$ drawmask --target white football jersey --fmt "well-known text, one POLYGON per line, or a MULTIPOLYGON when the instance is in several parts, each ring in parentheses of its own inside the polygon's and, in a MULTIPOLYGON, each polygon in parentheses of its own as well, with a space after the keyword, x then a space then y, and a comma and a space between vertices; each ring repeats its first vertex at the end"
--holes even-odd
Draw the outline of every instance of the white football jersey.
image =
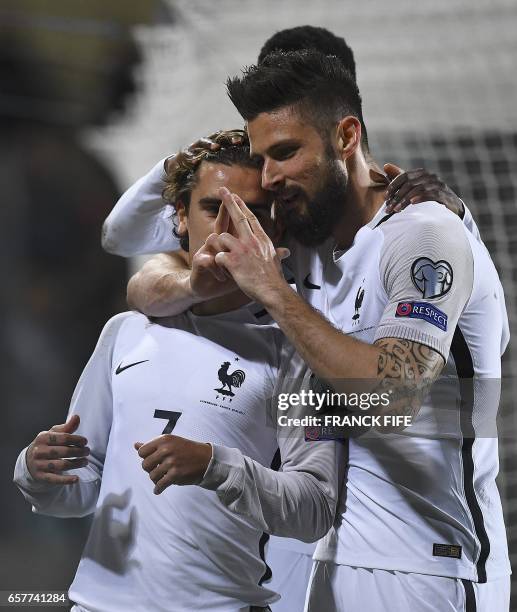
POLYGON ((383 337, 394 337, 418 342, 436 349, 447 362, 440 381, 436 383, 410 427, 399 433, 374 433, 349 439, 349 458, 339 518, 333 528, 319 544, 314 559, 345 565, 447 576, 482 582, 510 573, 502 509, 495 480, 498 470, 497 432, 494 427, 500 388, 500 357, 508 341, 508 325, 501 283, 485 246, 453 214, 434 202, 411 206, 397 215, 386 215, 383 207, 369 224, 359 230, 350 249, 334 253, 329 242, 315 250, 293 248, 290 263, 300 293, 342 331, 370 344, 383 337))
MULTIPOLYGON (((222 484, 229 496, 239 489, 236 480, 256 482, 253 488, 270 491, 275 473, 269 468, 279 445, 282 451, 287 488, 299 490, 302 502, 294 496, 287 511, 292 520, 286 519, 272 494, 263 502, 260 495, 251 501, 256 508, 272 509, 288 535, 299 534, 301 529, 314 541, 329 530, 337 503, 338 479, 320 495, 314 472, 302 464, 322 463, 334 478, 337 466, 325 456, 319 462, 316 447, 297 440, 291 444, 279 438, 269 411, 285 344, 280 330, 274 325, 257 324, 257 305, 213 316, 197 316, 190 312, 154 324, 141 314, 123 313, 109 321, 77 386, 70 411, 82 417, 78 433, 86 436, 91 452, 89 466, 72 471, 81 478, 74 486, 55 486, 33 481, 26 467, 24 450, 18 460, 14 479, 37 512, 66 517, 95 513, 91 531, 69 594, 71 599, 87 611, 160 610, 184 612, 192 610, 236 611, 247 605, 265 605, 279 598, 264 582, 269 572, 263 558, 264 535, 261 523, 232 512, 217 498, 223 493, 208 490, 222 484), (212 444, 215 452, 203 486, 171 486, 158 496, 153 494, 153 485, 133 445, 157 437, 165 432, 212 444), (235 463, 225 482, 225 468, 235 463), (303 500, 311 500, 306 513, 303 500), (235 478, 245 469, 246 477, 235 478), (327 508, 327 494, 333 498, 327 508), (318 529, 319 516, 325 516, 318 529)), ((328 444, 320 445, 324 454, 331 450, 328 444)), ((276 485, 280 497, 286 492, 276 485)), ((239 504, 238 494, 232 499, 239 504)))

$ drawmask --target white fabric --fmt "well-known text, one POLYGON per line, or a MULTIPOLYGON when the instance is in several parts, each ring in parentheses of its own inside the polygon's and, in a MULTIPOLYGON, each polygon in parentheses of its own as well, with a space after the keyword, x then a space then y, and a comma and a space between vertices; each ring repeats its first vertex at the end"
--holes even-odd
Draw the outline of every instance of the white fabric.
POLYGON ((441 393, 428 396, 411 427, 398 434, 373 434, 349 440, 349 460, 339 518, 329 533, 318 545, 315 559, 354 566, 433 574, 481 581, 507 575, 510 570, 501 504, 495 480, 498 470, 497 440, 494 425, 500 387, 500 356, 508 341, 508 325, 501 284, 485 247, 465 229, 460 220, 442 206, 429 203, 410 207, 376 227, 385 214, 381 208, 375 219, 357 233, 352 247, 343 253, 333 254, 329 244, 314 252, 301 248, 295 249, 290 261, 299 291, 342 331, 368 343, 388 334, 435 346, 448 360, 442 377, 449 384, 435 386, 441 393), (478 436, 470 451, 467 433, 463 438, 457 410, 460 392, 457 380, 458 365, 448 351, 457 322, 463 334, 474 368, 474 409, 470 424, 475 426, 478 436), (411 261, 420 257, 449 260, 454 269, 453 287, 443 298, 425 300, 411 280, 411 261), (394 319, 396 300, 431 302, 449 315, 447 332, 422 320, 405 318, 394 319), (433 544, 462 546, 461 558, 434 555, 433 544), (360 287, 365 291, 358 318, 354 320, 356 296, 360 287), (308 288, 304 280, 309 272, 311 284, 320 285, 321 289, 308 288), (468 471, 468 461, 473 461, 473 473, 468 471), (473 261, 473 276, 468 277, 473 261), (406 244, 412 251, 405 254, 406 244))
MULTIPOLYGON (((145 442, 161 434, 168 419, 154 416, 157 410, 181 412, 172 433, 226 449, 247 470, 247 478, 271 479, 272 470, 267 469, 279 444, 284 444, 268 416, 268 408, 278 375, 284 340, 277 327, 257 324, 251 309, 243 309, 215 316, 198 317, 189 312, 154 324, 140 314, 124 313, 113 318, 104 328, 97 346, 77 385, 69 413, 82 417, 78 433, 86 436, 91 449, 90 466, 70 472, 78 474, 81 482, 71 487, 34 483, 25 465, 25 450, 20 454, 15 471, 15 481, 36 512, 59 516, 80 516, 95 512, 91 531, 70 592, 70 599, 91 612, 162 610, 174 611, 203 610, 231 612, 247 605, 264 605, 278 598, 270 588, 258 585, 267 567, 259 555, 260 527, 250 519, 233 513, 220 503, 215 492, 196 486, 172 486, 157 497, 133 445, 137 441, 145 442), (233 379, 233 397, 223 385, 225 374, 233 379)), ((308 517, 304 536, 319 528, 317 517, 324 515, 327 529, 333 517, 312 473, 306 476, 297 474, 293 456, 287 452, 283 462, 290 473, 282 475, 290 493, 289 480, 300 481, 301 499, 309 501, 307 516, 298 497, 289 503, 293 526, 298 515, 308 517)), ((229 483, 224 480, 224 465, 216 470, 225 488, 238 472, 228 470, 229 483)), ((309 464, 313 446, 298 442, 309 464)))
POLYGON ((271 537, 266 550, 266 561, 272 572, 272 579, 267 583, 269 588, 281 594, 281 599, 271 605, 272 612, 303 612, 305 599, 313 564, 311 548, 315 545, 299 544, 308 548, 307 552, 298 552, 282 545, 282 538, 271 537))
POLYGON ((391 612, 508 612, 510 599, 510 578, 505 577, 483 584, 471 583, 476 607, 470 605, 463 580, 446 577, 353 567, 316 561, 311 578, 306 612, 391 612))
POLYGON ((102 246, 107 252, 126 257, 179 250, 179 240, 173 234, 174 225, 172 215, 175 210, 162 199, 165 178, 164 165, 165 160, 161 160, 145 175, 134 184, 120 197, 115 206, 103 224, 102 235, 102 246))

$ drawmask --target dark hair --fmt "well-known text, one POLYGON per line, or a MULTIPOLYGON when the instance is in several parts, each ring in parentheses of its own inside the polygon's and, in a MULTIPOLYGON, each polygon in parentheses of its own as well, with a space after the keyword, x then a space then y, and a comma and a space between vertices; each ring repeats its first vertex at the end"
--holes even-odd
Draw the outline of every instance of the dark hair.
POLYGON ((265 42, 258 56, 258 63, 261 63, 268 54, 277 51, 282 51, 286 52, 307 49, 315 50, 327 55, 335 55, 349 71, 356 81, 356 66, 352 49, 346 42, 344 38, 337 36, 325 28, 306 25, 278 31, 265 42))
MULTIPOLYGON (((180 200, 188 211, 190 204, 191 193, 197 182, 199 168, 203 162, 216 163, 229 166, 236 165, 249 168, 260 169, 261 163, 260 159, 250 157, 250 149, 248 135, 244 130, 219 131, 200 140, 177 154, 171 170, 167 172, 164 189, 162 193, 163 199, 173 206, 180 200), (220 145, 216 150, 211 149, 213 144, 220 145)), ((173 230, 174 235, 180 239, 180 247, 187 252, 189 248, 188 239, 188 234, 180 237, 175 226, 173 230)))
POLYGON ((361 97, 355 80, 339 59, 311 50, 292 52, 275 52, 265 57, 262 63, 245 68, 241 77, 229 78, 227 82, 228 95, 243 118, 247 121, 253 120, 261 113, 268 113, 287 106, 294 106, 301 116, 306 117, 322 131, 322 137, 326 137, 334 125, 343 117, 351 115, 361 120, 362 116, 361 97))
MULTIPOLYGON (((273 52, 282 51, 287 52, 307 49, 317 51, 326 55, 332 55, 338 58, 356 82, 356 65, 353 52, 343 37, 339 37, 325 28, 305 25, 279 31, 269 38, 264 44, 259 54, 258 63, 262 62, 266 56, 273 52)), ((362 129, 361 141, 365 152, 369 151, 367 131, 361 111, 359 118, 362 129)))

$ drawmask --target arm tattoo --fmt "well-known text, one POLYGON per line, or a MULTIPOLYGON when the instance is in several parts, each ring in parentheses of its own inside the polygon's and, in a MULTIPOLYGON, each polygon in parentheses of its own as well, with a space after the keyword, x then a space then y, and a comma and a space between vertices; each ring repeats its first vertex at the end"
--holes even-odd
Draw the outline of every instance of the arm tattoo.
POLYGON ((387 414, 410 416, 416 416, 423 400, 444 366, 443 358, 437 351, 417 342, 394 338, 384 338, 374 343, 382 350, 378 362, 379 392, 389 391, 391 399, 387 414))

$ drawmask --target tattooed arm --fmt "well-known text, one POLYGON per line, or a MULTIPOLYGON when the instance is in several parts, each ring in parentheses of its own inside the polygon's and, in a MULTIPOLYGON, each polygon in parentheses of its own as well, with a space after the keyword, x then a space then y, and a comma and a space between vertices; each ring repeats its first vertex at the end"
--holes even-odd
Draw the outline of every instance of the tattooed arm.
POLYGON ((414 418, 417 414, 424 399, 443 368, 444 361, 441 355, 433 349, 418 342, 395 338, 384 338, 374 342, 381 350, 378 361, 378 375, 379 383, 374 392, 381 394, 388 392, 390 396, 390 405, 379 411, 383 414, 407 416, 414 418))

